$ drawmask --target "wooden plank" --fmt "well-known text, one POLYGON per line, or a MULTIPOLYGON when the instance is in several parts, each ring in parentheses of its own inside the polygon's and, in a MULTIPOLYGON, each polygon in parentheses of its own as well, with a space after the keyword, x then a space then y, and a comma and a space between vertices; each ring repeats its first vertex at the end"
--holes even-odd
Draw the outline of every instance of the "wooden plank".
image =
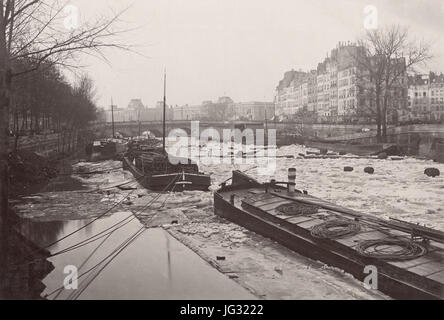
POLYGON ((400 268, 407 269, 413 268, 417 266, 418 266, 432 262, 439 262, 443 266, 443 262, 438 259, 437 261, 436 256, 433 255, 433 253, 429 253, 421 257, 419 257, 415 259, 403 261, 389 261, 390 264, 400 268))
POLYGON ((315 205, 319 205, 325 208, 330 210, 337 211, 359 217, 363 215, 362 213, 343 207, 321 199, 305 195, 302 195, 297 193, 291 194, 287 192, 279 194, 280 193, 271 192, 271 194, 288 199, 290 199, 304 203, 309 204, 315 205))
POLYGON ((273 198, 275 199, 271 199, 262 201, 255 201, 253 202, 249 201, 249 198, 247 201, 249 204, 262 209, 265 210, 269 210, 267 206, 272 206, 270 207, 271 208, 276 208, 282 204, 286 203, 290 204, 294 202, 291 202, 291 201, 279 198, 273 198), (273 204, 278 204, 276 205, 273 204), (270 205, 275 205, 273 206, 270 205))
MULTIPOLYGON (((269 211, 274 210, 285 204, 290 204, 293 202, 286 201, 281 199, 281 201, 268 204, 260 205, 262 206, 252 205, 264 211, 269 211)), ((282 214, 284 214, 283 212, 282 214)))
POLYGON ((265 194, 264 190, 258 189, 252 189, 248 191, 250 193, 256 195, 261 194, 265 194))
POLYGON ((276 197, 268 193, 265 193, 263 190, 261 193, 257 193, 252 196, 248 196, 245 198, 251 201, 260 201, 269 199, 273 198, 277 198, 276 197))
POLYGON ((330 202, 322 200, 317 198, 299 194, 295 193, 281 192, 283 193, 270 192, 277 196, 281 197, 285 199, 290 199, 304 203, 316 205, 321 206, 326 209, 329 209, 333 211, 337 211, 351 216, 356 217, 384 225, 389 227, 393 229, 397 229, 408 233, 412 232, 411 231, 413 227, 415 234, 424 236, 429 239, 439 242, 444 243, 444 232, 443 232, 425 227, 396 221, 386 221, 382 219, 373 216, 340 206, 330 202))
POLYGON ((300 215, 302 216, 293 216, 289 219, 286 219, 286 221, 294 224, 299 225, 301 223, 313 220, 313 219, 317 219, 316 217, 304 216, 300 215))
POLYGON ((386 238, 386 235, 379 232, 380 231, 374 230, 364 230, 364 232, 359 233, 355 235, 343 238, 339 238, 335 240, 340 243, 342 243, 341 244, 351 248, 355 248, 358 244, 359 242, 369 240, 379 239, 386 238))
POLYGON ((428 278, 435 281, 442 283, 444 283, 444 271, 442 272, 436 273, 432 275, 427 277, 428 278))
POLYGON ((444 271, 444 266, 441 262, 429 261, 429 262, 413 267, 409 268, 408 271, 415 273, 422 276, 426 276, 436 274, 437 272, 444 271))
POLYGON ((298 226, 308 230, 312 228, 312 227, 320 224, 325 222, 326 221, 316 218, 314 218, 314 219, 307 221, 299 223, 298 226))
MULTIPOLYGON (((264 211, 256 207, 252 207, 241 210, 231 210, 231 208, 226 209, 226 214, 231 215, 229 219, 247 227, 257 232, 273 239, 306 256, 316 259, 320 259, 325 262, 341 268, 357 276, 361 276, 362 271, 361 267, 366 261, 363 257, 361 260, 357 253, 347 249, 347 246, 340 243, 341 239, 338 241, 317 241, 298 228, 287 228, 285 225, 275 221, 284 221, 281 219, 276 219, 270 216, 270 213, 264 211), (251 210, 251 214, 247 213, 251 210)), ((412 296, 412 294, 407 294, 408 290, 412 290, 420 297, 428 296, 420 288, 430 295, 443 296, 439 294, 441 284, 432 279, 443 275, 440 270, 437 274, 430 275, 430 279, 416 274, 410 274, 404 270, 394 266, 390 269, 387 261, 380 260, 381 268, 387 268, 388 275, 384 272, 384 280, 386 285, 385 290, 394 295, 403 297, 412 296), (396 286, 395 293, 391 290, 396 286)), ((362 233, 349 239, 359 240, 357 241, 383 238, 387 238, 386 234, 365 226, 362 233)), ((323 218, 315 217, 307 217, 310 221, 301 221, 301 229, 305 229, 308 233, 312 226, 320 224, 324 222, 323 218)), ((298 220, 304 217, 295 217, 290 219, 298 220)))
POLYGON ((286 215, 279 212, 275 210, 270 211, 272 212, 268 212, 268 213, 273 215, 280 219, 285 220, 283 221, 287 221, 292 218, 292 216, 286 215))

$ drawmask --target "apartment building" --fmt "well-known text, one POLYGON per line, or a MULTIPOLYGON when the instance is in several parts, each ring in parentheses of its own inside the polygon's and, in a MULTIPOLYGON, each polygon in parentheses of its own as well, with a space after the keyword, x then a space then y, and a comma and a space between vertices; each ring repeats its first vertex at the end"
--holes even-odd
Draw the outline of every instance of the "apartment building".
POLYGON ((330 82, 330 77, 328 73, 324 64, 319 64, 317 71, 317 109, 316 107, 318 117, 325 118, 329 117, 330 94, 329 90, 330 82))
POLYGON ((208 106, 206 105, 186 105, 182 106, 176 106, 173 110, 173 120, 177 121, 186 120, 203 120, 208 119, 209 112, 208 111, 208 106))
POLYGON ((317 112, 317 70, 312 70, 308 73, 307 80, 307 110, 309 113, 316 114, 317 112))
POLYGON ((355 61, 355 56, 363 53, 362 48, 350 43, 339 43, 337 47, 332 50, 330 56, 325 57, 324 61, 318 64, 317 69, 309 72, 295 71, 293 70, 286 73, 276 89, 276 114, 285 117, 290 117, 302 109, 314 114, 321 120, 339 120, 344 117, 356 114, 356 110, 359 106, 359 93, 356 75, 357 71, 357 67, 355 61))
POLYGON ((279 83, 277 90, 278 93, 275 97, 275 103, 276 115, 281 116, 295 114, 303 107, 303 103, 305 100, 308 105, 308 83, 303 86, 306 81, 308 77, 308 73, 301 71, 292 70, 285 73, 283 79, 279 83))
POLYGON ((408 79, 409 88, 408 89, 408 108, 410 112, 407 120, 444 120, 444 74, 436 74, 431 72, 428 74, 423 74, 411 76, 408 79))
POLYGON ((216 101, 205 101, 198 105, 191 105, 177 106, 172 109, 173 115, 173 119, 177 121, 185 120, 186 121, 200 120, 205 121, 230 121, 234 120, 257 121, 263 121, 266 119, 270 120, 274 118, 275 114, 275 106, 274 102, 261 102, 257 101, 245 102, 234 102, 230 97, 221 97, 216 101))

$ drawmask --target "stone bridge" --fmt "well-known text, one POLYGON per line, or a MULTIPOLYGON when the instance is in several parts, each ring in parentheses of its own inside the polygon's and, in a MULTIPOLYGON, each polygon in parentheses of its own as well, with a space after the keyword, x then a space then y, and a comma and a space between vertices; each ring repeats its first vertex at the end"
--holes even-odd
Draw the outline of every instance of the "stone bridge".
MULTIPOLYGON (((281 132, 289 132, 302 134, 308 137, 315 137, 323 141, 334 143, 348 143, 366 145, 372 145, 377 143, 376 138, 376 125, 351 124, 345 125, 323 124, 279 123, 269 122, 268 129, 276 128, 278 138, 281 132)), ((395 144, 404 148, 408 154, 429 157, 444 143, 444 124, 416 124, 418 125, 395 126, 389 126, 387 132, 387 143, 391 144, 395 144)), ((145 131, 150 131, 158 137, 162 136, 162 121, 154 121, 152 122, 121 122, 115 123, 115 132, 119 132, 125 136, 135 136, 139 135, 145 131)), ((262 122, 246 122, 238 121, 234 122, 222 121, 199 121, 199 135, 206 129, 212 128, 219 132, 219 137, 223 138, 223 131, 227 129, 232 130, 236 128, 242 130, 251 128, 254 132, 258 129, 263 129, 267 126, 262 122)), ((167 121, 166 126, 167 135, 172 129, 183 129, 187 134, 191 136, 192 126, 192 121, 167 121)), ((112 127, 111 123, 98 123, 94 125, 94 131, 98 137, 110 137, 112 134, 112 127)))
MULTIPOLYGON (((133 121, 135 122, 115 122, 114 126, 116 134, 118 132, 125 136, 137 136, 148 130, 158 137, 162 137, 163 125, 161 121, 141 122, 133 121)), ((247 128, 255 130, 258 129, 264 129, 265 126, 263 122, 235 122, 213 121, 201 121, 194 124, 198 124, 200 133, 207 129, 211 128, 217 130, 220 136, 223 137, 223 130, 232 130, 236 128, 243 129, 247 128)), ((166 121, 166 132, 168 136, 168 133, 175 129, 181 129, 191 136, 192 126, 192 121, 166 121)), ((93 125, 95 133, 100 137, 108 137, 112 136, 112 124, 107 122, 108 123, 97 123, 93 125)))
MULTIPOLYGON (((269 122, 268 129, 275 128, 278 134, 284 131, 289 132, 298 133, 308 136, 315 137, 333 142, 340 141, 359 141, 365 143, 375 143, 376 131, 376 125, 357 125, 353 124, 349 125, 310 124, 292 123, 277 123, 269 122)), ((444 139, 444 124, 417 124, 419 125, 396 126, 388 126, 388 139, 395 143, 398 139, 413 139, 416 137, 420 137, 424 139, 444 139)), ((115 132, 119 132, 125 136, 135 136, 139 135, 145 131, 150 131, 158 137, 162 136, 162 121, 142 122, 133 121, 135 122, 115 122, 115 132)), ((223 130, 227 129, 231 130, 237 128, 242 130, 247 128, 252 130, 263 129, 267 126, 263 122, 253 121, 249 122, 241 121, 198 121, 200 133, 206 129, 212 128, 217 130, 222 137, 223 130)), ((166 128, 167 134, 174 129, 182 129, 191 135, 192 121, 166 121, 166 128)), ((95 133, 100 137, 110 137, 112 134, 112 123, 97 123, 93 125, 95 133)))

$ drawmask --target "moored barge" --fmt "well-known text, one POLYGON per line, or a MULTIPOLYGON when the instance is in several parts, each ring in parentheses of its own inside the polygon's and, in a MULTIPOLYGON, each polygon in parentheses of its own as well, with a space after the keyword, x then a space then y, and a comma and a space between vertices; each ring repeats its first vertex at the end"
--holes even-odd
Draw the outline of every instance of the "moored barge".
POLYGON ((146 150, 142 152, 130 152, 125 155, 123 159, 123 169, 131 172, 137 181, 146 188, 155 191, 176 191, 178 192, 187 190, 190 191, 208 191, 211 184, 211 177, 199 171, 197 164, 193 163, 189 159, 175 158, 158 149, 154 149, 150 151, 146 150))
POLYGON ((292 250, 307 257, 341 269, 364 282, 369 274, 369 267, 375 267, 377 278, 366 285, 376 286, 378 290, 396 299, 444 299, 444 232, 397 220, 386 220, 339 206, 324 200, 308 195, 306 191, 295 190, 295 169, 290 169, 288 182, 277 182, 273 180, 269 183, 260 183, 242 172, 234 171, 231 185, 224 184, 214 195, 214 209, 216 214, 248 229, 278 242, 292 250))

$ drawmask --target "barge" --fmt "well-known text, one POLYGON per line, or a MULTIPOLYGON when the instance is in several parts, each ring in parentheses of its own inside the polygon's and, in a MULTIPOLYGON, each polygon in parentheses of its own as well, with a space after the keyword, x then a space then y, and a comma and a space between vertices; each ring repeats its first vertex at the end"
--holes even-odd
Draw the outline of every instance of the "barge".
POLYGON ((289 182, 278 182, 273 180, 268 183, 262 183, 239 171, 233 171, 231 186, 224 183, 214 196, 214 208, 215 214, 275 241, 304 256, 343 270, 372 288, 380 291, 396 299, 444 299, 444 233, 440 231, 402 221, 381 219, 367 214, 348 209, 312 196, 306 192, 295 188, 296 169, 289 169, 289 182), (377 276, 368 283, 369 267, 374 267, 377 276))
POLYGON ((175 191, 179 192, 187 190, 190 191, 208 191, 211 184, 211 177, 199 171, 197 164, 192 163, 189 159, 185 159, 177 158, 173 159, 168 154, 156 149, 149 151, 145 151, 137 153, 128 153, 123 158, 123 169, 130 171, 138 182, 148 189, 155 191, 175 191))

